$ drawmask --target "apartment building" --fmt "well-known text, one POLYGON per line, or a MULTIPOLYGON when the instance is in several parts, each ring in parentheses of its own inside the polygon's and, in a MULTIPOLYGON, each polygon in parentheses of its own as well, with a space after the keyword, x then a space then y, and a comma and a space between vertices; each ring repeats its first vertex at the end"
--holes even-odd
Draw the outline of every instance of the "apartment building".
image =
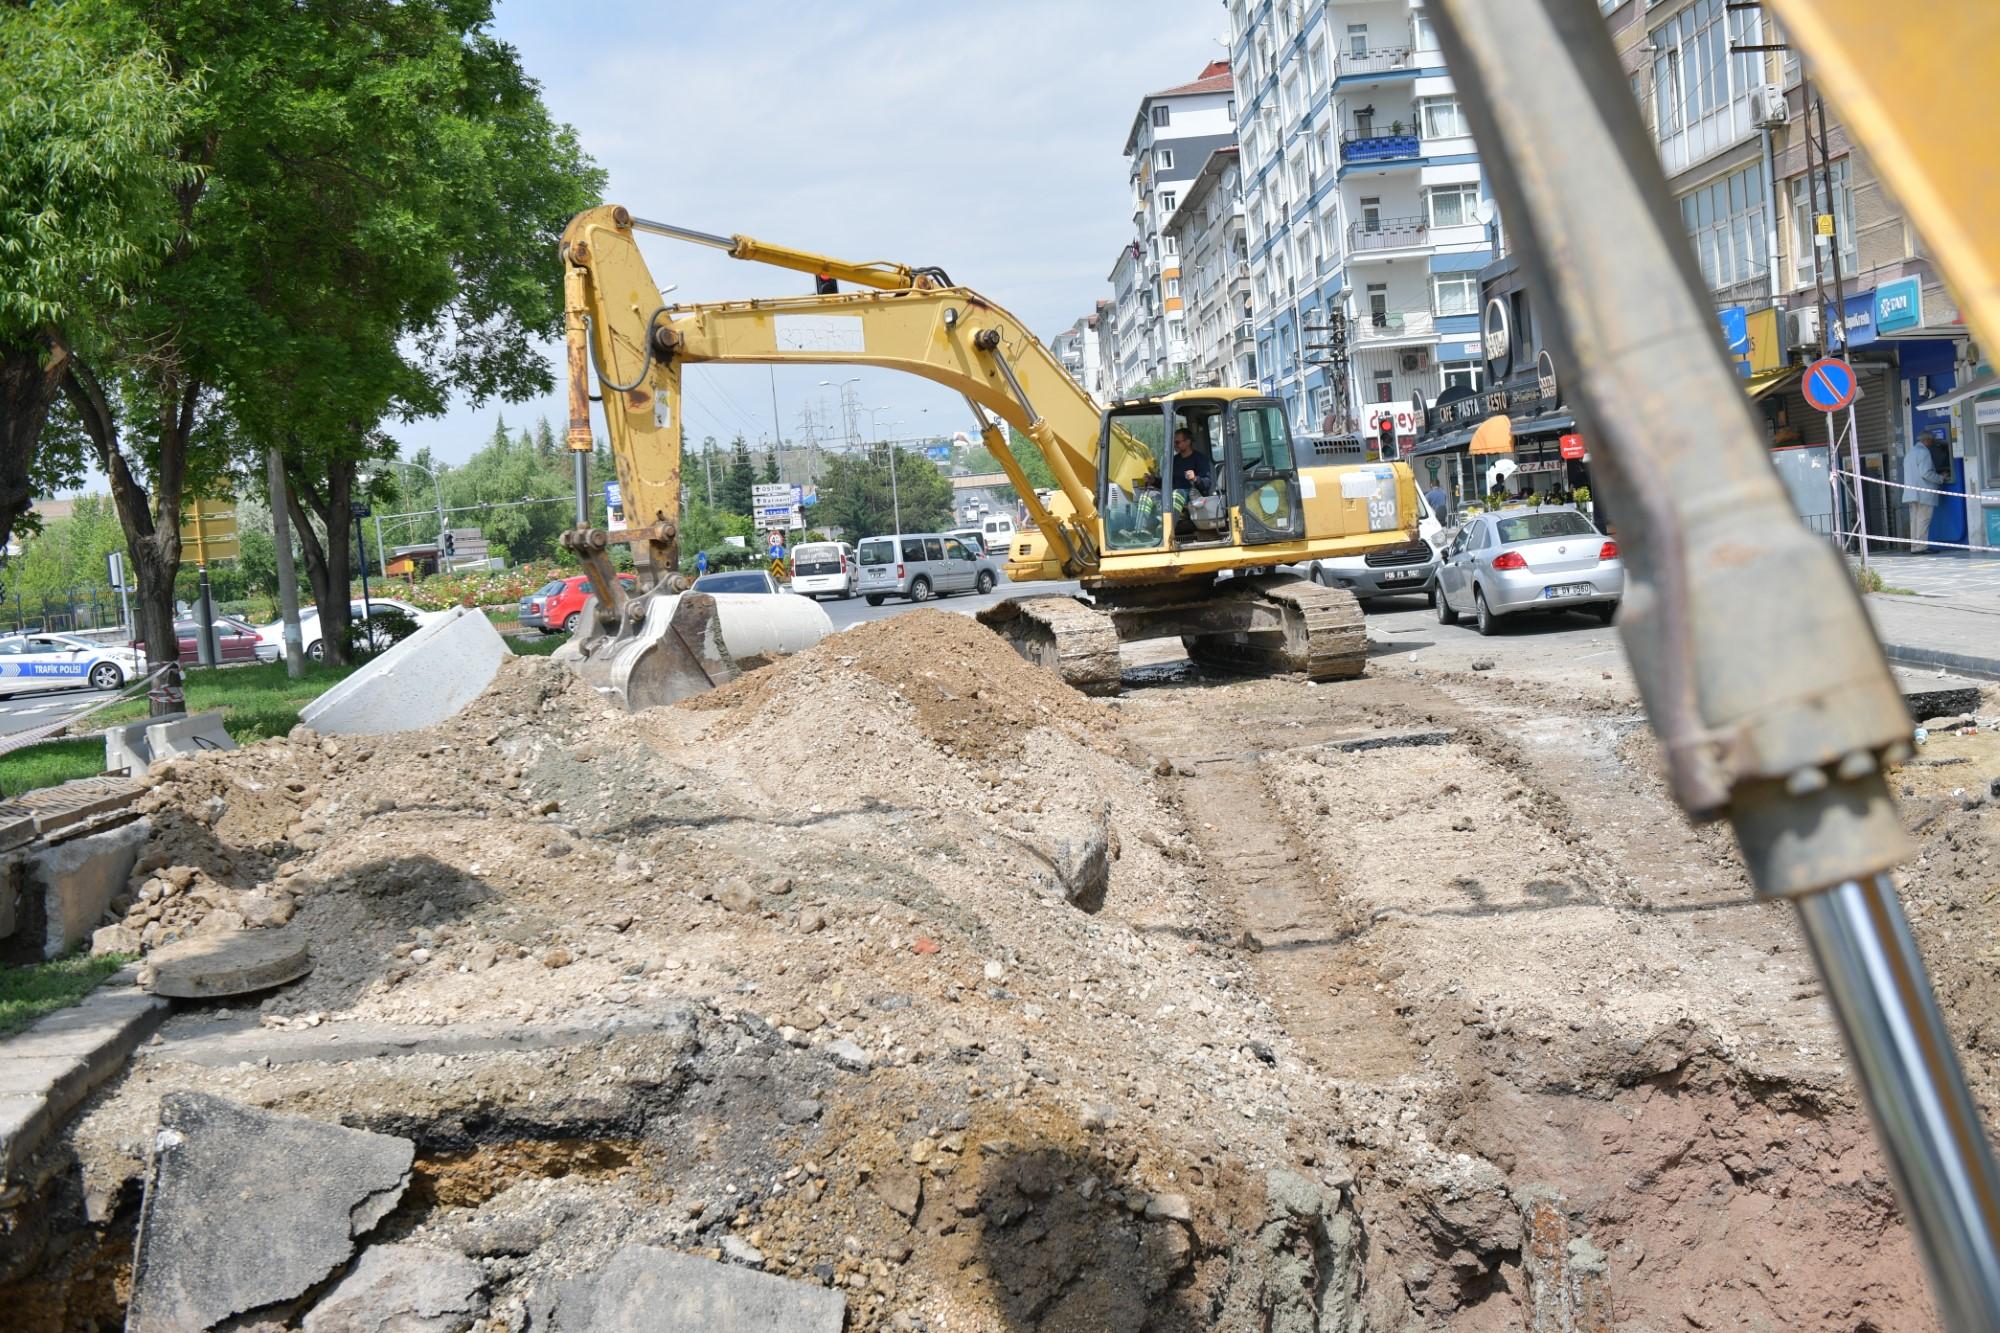
POLYGON ((1109 397, 1140 384, 1187 372, 1187 349, 1180 258, 1164 227, 1213 151, 1235 142, 1235 102, 1229 64, 1218 60, 1206 65, 1195 80, 1142 97, 1123 150, 1128 162, 1134 239, 1123 248, 1111 272, 1118 355, 1107 372, 1109 397))
POLYGON ((1050 340, 1051 351, 1076 382, 1088 392, 1097 396, 1102 375, 1100 325, 1103 313, 1109 302, 1099 301, 1097 310, 1081 318, 1050 340))
POLYGON ((1888 484, 1898 479, 1909 443, 1928 434, 1950 442, 1956 480, 1969 485, 1971 504, 1939 507, 1962 515, 1959 540, 1967 527, 1983 539, 1989 512, 2000 546, 2000 440, 1991 453, 1953 438, 1951 391, 1970 371, 1971 348, 1954 301, 1926 256, 1912 221, 1884 187, 1863 153, 1850 143, 1833 106, 1825 106, 1825 164, 1816 138, 1808 171, 1808 115, 1817 136, 1822 105, 1774 18, 1760 7, 1715 0, 1599 0, 1726 329, 1767 328, 1781 346, 1756 349, 1755 363, 1765 370, 1751 387, 1775 447, 1825 445, 1829 425, 1799 394, 1798 366, 1820 351, 1843 355, 1855 365, 1862 392, 1854 417, 1862 471, 1884 483, 1864 487, 1870 533, 1901 536, 1902 510, 1888 484))
POLYGON ((1179 288, 1188 381, 1195 385, 1242 386, 1257 383, 1247 244, 1244 229, 1239 148, 1231 145, 1215 149, 1189 184, 1166 225, 1165 238, 1180 258, 1179 288))
POLYGON ((1283 398, 1296 429, 1326 434, 1393 435, 1397 451, 1408 451, 1420 427, 1423 406, 1454 385, 1479 388, 1478 272, 1492 258, 1491 208, 1476 149, 1423 7, 1404 0, 1229 0, 1257 368, 1261 387, 1283 398))

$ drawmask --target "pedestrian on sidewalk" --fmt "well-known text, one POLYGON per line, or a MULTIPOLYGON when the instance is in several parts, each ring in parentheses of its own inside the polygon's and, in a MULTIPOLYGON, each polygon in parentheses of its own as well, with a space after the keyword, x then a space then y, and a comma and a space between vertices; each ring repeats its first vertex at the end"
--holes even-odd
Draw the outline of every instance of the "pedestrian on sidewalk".
POLYGON ((1425 501, 1438 523, 1442 524, 1446 523, 1447 503, 1446 493, 1440 482, 1434 479, 1424 497, 1425 501))
POLYGON ((1910 550, 1914 553, 1932 553, 1927 539, 1936 496, 1932 492, 1940 486, 1942 481, 1932 454, 1929 435, 1914 440, 1905 456, 1903 468, 1903 501, 1909 521, 1910 550))

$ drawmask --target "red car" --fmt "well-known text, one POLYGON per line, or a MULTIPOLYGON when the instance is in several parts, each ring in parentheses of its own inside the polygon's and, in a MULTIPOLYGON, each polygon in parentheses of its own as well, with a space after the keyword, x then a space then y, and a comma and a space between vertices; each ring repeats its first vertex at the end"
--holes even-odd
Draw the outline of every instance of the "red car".
MULTIPOLYGON (((217 617, 214 622, 219 664, 257 661, 258 632, 245 623, 226 617, 217 617)), ((179 661, 186 666, 199 661, 199 650, 196 640, 196 620, 176 620, 175 630, 178 641, 179 661)), ((143 654, 146 648, 143 640, 134 639, 129 646, 143 654)))
MULTIPOLYGON (((520 600, 518 611, 520 622, 524 627, 540 629, 544 634, 575 631, 580 623, 580 616, 585 600, 592 594, 588 576, 578 575, 552 581, 520 600)), ((637 595, 637 578, 630 574, 619 574, 619 582, 629 595, 637 595)))

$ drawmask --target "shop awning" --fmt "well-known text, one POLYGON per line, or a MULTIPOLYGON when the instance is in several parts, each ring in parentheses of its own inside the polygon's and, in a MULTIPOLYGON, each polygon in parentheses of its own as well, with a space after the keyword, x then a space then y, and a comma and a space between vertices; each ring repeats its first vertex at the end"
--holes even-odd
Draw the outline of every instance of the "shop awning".
POLYGON ((1989 370, 1982 372, 1966 384, 1953 389, 1920 403, 1913 404, 1914 410, 1925 411, 1945 410, 1965 401, 2000 389, 2000 376, 1989 370))
POLYGON ((1746 382, 1747 393, 1754 399, 1760 399, 1767 394, 1790 383, 1802 374, 1802 367, 1785 366, 1751 376, 1746 382))
POLYGON ((1414 449, 1411 456, 1428 456, 1450 452, 1464 447, 1472 437, 1472 428, 1466 428, 1423 442, 1414 449))
POLYGON ((1491 415, 1475 429, 1471 439, 1469 453, 1475 456, 1510 454, 1513 449, 1513 431, 1511 419, 1503 414, 1491 415))

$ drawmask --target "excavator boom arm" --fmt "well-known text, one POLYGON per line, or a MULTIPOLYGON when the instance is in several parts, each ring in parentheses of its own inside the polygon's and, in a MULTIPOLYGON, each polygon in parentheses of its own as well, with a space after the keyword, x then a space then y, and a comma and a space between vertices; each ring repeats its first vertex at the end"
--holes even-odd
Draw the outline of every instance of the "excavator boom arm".
POLYGON ((929 276, 895 266, 851 264, 738 237, 725 238, 633 220, 624 209, 606 206, 579 215, 565 232, 571 449, 590 447, 588 368, 594 362, 630 528, 617 537, 649 543, 655 580, 672 571, 683 439, 681 371, 689 362, 869 365, 902 370, 954 389, 976 406, 1016 427, 1041 450, 1069 503, 1071 517, 1058 520, 1037 501, 1032 483, 1008 449, 993 450, 1036 524, 1071 574, 1085 574, 1096 562, 1090 534, 1095 516, 1099 408, 1031 332, 1003 308, 967 289, 937 285, 929 276), (633 236, 641 229, 722 248, 739 257, 861 281, 875 290, 666 307, 633 236))

